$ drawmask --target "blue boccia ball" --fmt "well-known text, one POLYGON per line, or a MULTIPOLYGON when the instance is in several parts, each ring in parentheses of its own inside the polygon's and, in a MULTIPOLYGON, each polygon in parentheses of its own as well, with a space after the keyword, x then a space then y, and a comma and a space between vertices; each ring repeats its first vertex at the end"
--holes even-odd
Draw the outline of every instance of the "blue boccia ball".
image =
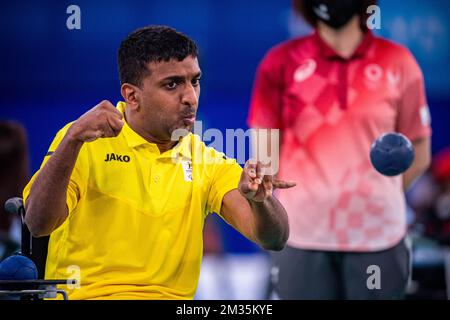
POLYGON ((382 174, 388 176, 396 176, 406 171, 411 165, 414 159, 414 149, 412 144, 407 137, 406 138, 403 134, 391 132, 393 133, 385 133, 375 140, 371 147, 370 159, 375 169, 382 174))
POLYGON ((36 266, 34 262, 30 259, 24 256, 20 255, 12 255, 7 258, 0 263, 0 280, 35 280, 38 278, 38 274, 36 266))

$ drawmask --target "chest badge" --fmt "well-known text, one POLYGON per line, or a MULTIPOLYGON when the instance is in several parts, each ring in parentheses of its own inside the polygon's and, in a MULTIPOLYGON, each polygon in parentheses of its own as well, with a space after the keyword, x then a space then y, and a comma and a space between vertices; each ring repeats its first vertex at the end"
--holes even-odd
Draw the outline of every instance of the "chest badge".
POLYGON ((183 167, 184 179, 186 181, 191 182, 193 181, 192 172, 192 163, 193 162, 184 160, 185 161, 181 161, 182 169, 183 167))

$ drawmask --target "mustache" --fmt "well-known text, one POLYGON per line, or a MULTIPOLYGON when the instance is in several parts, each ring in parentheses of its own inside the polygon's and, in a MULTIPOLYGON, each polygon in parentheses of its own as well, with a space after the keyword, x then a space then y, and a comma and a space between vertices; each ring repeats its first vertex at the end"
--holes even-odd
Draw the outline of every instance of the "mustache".
POLYGON ((188 109, 184 110, 181 114, 182 119, 183 118, 188 117, 196 116, 196 110, 194 109, 188 109))

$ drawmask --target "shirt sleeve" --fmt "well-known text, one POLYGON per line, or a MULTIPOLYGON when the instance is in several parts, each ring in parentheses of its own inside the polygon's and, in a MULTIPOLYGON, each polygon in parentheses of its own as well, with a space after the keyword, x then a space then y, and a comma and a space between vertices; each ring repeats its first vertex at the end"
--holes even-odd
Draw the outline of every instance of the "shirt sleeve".
POLYGON ((228 158, 222 153, 214 150, 213 155, 215 162, 212 172, 211 180, 211 184, 207 200, 207 213, 214 212, 220 215, 223 198, 227 192, 238 188, 238 184, 243 170, 239 164, 237 163, 235 159, 228 158))
MULTIPOLYGON (((88 167, 86 150, 82 146, 70 178, 67 192, 66 203, 68 208, 69 214, 74 210, 80 199, 85 194, 87 187, 88 167)), ((53 154, 64 137, 68 129, 72 123, 71 122, 57 133, 47 152, 39 169, 33 176, 23 190, 23 198, 25 203, 30 193, 31 187, 40 171, 53 154)))
POLYGON ((281 109, 282 103, 282 76, 279 53, 279 49, 273 49, 268 52, 259 65, 256 73, 250 105, 249 115, 247 121, 249 127, 258 128, 276 128, 280 129, 282 125, 281 109))
POLYGON ((403 74, 401 95, 399 103, 399 109, 397 121, 397 131, 405 135, 412 141, 425 137, 429 137, 431 134, 431 120, 428 105, 426 99, 424 80, 422 72, 414 57, 409 51, 405 49, 406 51, 405 59, 403 59, 403 67, 402 74, 403 74))

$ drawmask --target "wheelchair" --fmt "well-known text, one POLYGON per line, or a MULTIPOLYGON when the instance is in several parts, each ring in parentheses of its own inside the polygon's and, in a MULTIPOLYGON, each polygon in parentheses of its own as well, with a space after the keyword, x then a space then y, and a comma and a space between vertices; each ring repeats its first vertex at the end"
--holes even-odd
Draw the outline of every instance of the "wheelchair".
POLYGON ((75 280, 63 279, 44 279, 49 236, 38 238, 32 237, 29 230, 24 221, 25 215, 25 210, 22 198, 15 197, 7 200, 5 203, 5 211, 10 214, 19 215, 21 220, 21 250, 20 254, 32 260, 36 265, 38 273, 38 280, 0 280, 0 300, 39 300, 56 298, 59 293, 64 300, 68 300, 68 296, 65 290, 58 289, 56 285, 69 284, 75 284, 75 280))

